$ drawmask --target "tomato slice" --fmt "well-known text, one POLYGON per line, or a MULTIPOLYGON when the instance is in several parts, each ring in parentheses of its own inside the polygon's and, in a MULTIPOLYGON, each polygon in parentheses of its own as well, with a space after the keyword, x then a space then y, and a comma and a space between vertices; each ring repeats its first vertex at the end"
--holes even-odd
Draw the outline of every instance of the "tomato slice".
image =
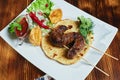
POLYGON ((27 33, 28 29, 28 24, 25 17, 24 16, 20 22, 19 22, 22 28, 22 30, 17 30, 19 29, 15 28, 16 36, 18 37, 22 37, 27 33))

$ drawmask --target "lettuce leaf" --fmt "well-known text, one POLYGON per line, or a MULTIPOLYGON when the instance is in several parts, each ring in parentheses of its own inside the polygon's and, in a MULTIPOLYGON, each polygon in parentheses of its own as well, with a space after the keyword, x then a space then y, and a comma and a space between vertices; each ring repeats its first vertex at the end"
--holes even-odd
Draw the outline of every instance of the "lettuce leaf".
POLYGON ((31 12, 32 10, 32 12, 41 11, 47 15, 49 15, 51 11, 54 4, 52 4, 54 3, 49 0, 36 0, 36 1, 31 4, 31 5, 27 10, 27 12, 31 12))
POLYGON ((9 28, 8 29, 9 32, 11 33, 15 33, 15 28, 17 28, 17 30, 22 30, 22 28, 20 24, 16 22, 12 22, 14 23, 11 23, 9 28))
POLYGON ((91 19, 89 18, 85 18, 84 16, 80 16, 79 18, 78 16, 78 21, 79 19, 80 23, 79 27, 80 33, 85 39, 87 44, 88 43, 89 43, 87 39, 88 34, 93 33, 92 27, 93 29, 93 23, 91 19))

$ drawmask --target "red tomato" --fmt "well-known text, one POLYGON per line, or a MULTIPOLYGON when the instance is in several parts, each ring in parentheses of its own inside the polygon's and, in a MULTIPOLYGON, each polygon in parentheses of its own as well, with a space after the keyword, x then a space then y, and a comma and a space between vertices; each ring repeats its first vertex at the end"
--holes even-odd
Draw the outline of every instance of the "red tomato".
POLYGON ((25 18, 26 17, 22 18, 23 19, 19 22, 22 28, 22 30, 17 30, 17 28, 15 28, 16 36, 19 37, 23 37, 27 32, 28 28, 28 24, 25 18))

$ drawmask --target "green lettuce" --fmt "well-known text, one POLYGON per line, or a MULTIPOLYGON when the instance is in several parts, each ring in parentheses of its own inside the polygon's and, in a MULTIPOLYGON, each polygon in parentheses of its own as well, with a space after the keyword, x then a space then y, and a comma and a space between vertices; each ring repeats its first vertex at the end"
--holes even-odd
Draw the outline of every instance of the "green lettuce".
POLYGON ((92 33, 93 35, 93 29, 92 31, 93 25, 93 23, 91 19, 89 18, 85 18, 84 16, 80 16, 79 18, 78 16, 78 19, 80 22, 79 28, 81 35, 85 38, 86 42, 87 43, 88 43, 88 39, 87 38, 88 34, 92 33))
POLYGON ((30 11, 36 12, 37 11, 41 11, 47 15, 49 15, 52 9, 53 4, 54 6, 53 2, 52 2, 49 0, 35 0, 37 1, 33 2, 27 10, 27 12, 32 12, 30 11))
POLYGON ((9 32, 11 33, 15 33, 15 28, 17 28, 17 30, 22 30, 22 28, 20 24, 16 22, 12 22, 14 23, 11 23, 9 28, 8 29, 9 32))

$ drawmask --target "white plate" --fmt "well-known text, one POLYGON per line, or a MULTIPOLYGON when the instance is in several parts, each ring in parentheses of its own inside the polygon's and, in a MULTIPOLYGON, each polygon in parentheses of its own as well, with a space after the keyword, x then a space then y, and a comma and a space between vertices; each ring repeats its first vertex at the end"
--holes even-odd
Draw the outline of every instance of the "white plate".
MULTIPOLYGON (((1 37, 14 49, 21 55, 38 68, 51 76, 57 80, 84 80, 92 70, 93 68, 92 66, 88 65, 82 60, 81 60, 77 63, 69 66, 63 65, 55 61, 49 59, 45 56, 40 47, 36 47, 29 45, 31 44, 25 43, 21 46, 17 46, 16 43, 16 39, 11 39, 7 30, 8 30, 9 25, 7 25, 0 33, 1 37)), ((91 18, 95 25, 93 29, 94 33, 94 39, 93 46, 104 52, 106 51, 117 32, 118 30, 118 29, 92 16, 77 8, 66 2, 62 0, 52 0, 55 4, 55 6, 61 8, 63 12, 63 19, 69 18, 70 19, 77 20, 77 17, 82 15, 88 18, 91 18)), ((104 53, 100 54, 96 51, 92 49, 90 49, 86 55, 83 57, 85 58, 90 62, 95 65, 98 63, 98 62, 102 57, 104 53)), ((26 10, 25 10, 19 15, 26 14, 26 10)))

